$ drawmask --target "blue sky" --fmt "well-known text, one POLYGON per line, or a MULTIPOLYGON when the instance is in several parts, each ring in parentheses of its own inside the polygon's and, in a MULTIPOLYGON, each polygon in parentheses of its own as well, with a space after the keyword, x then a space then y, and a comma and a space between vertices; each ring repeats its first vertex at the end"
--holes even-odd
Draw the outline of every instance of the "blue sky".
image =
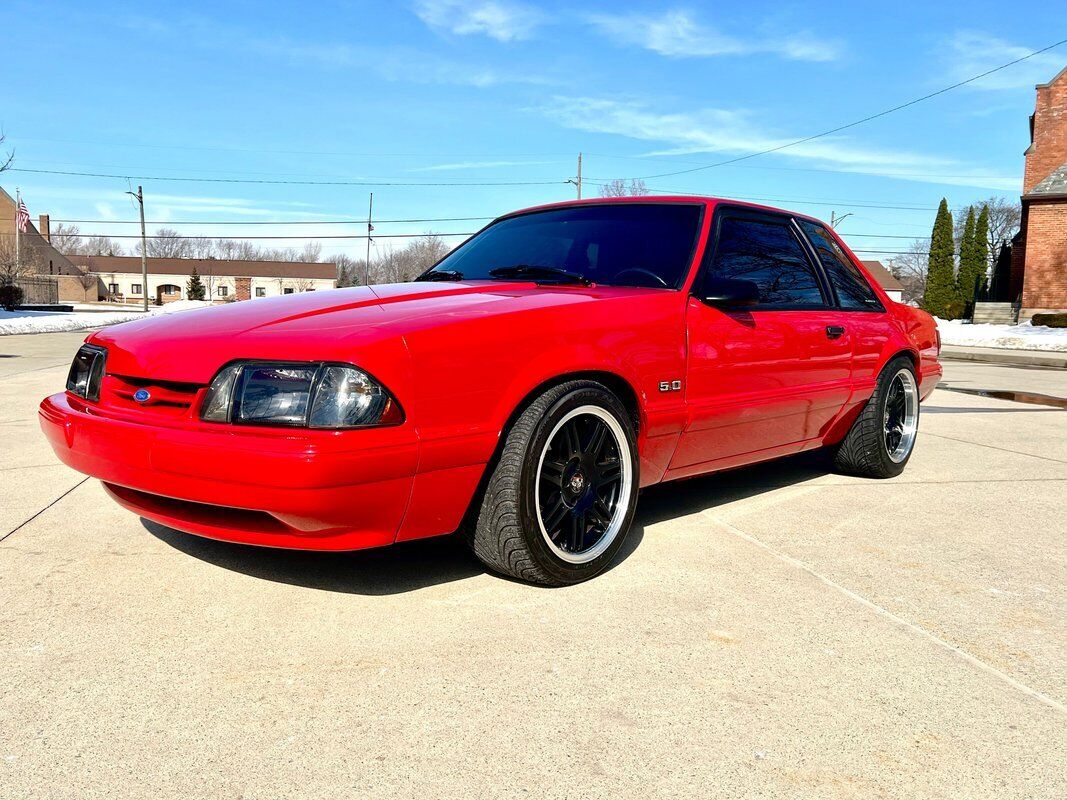
MULTIPOLYGON (((365 216, 369 191, 373 191, 377 218, 488 217, 519 207, 572 197, 576 153, 584 152, 586 180, 655 176, 709 164, 825 130, 942 87, 1067 37, 1067 23, 1057 3, 982 3, 587 3, 575 6, 490 0, 393 3, 113 2, 40 4, 8 1, 0 48, 18 79, 0 83, 0 122, 20 168, 191 178, 364 181, 396 184, 532 182, 513 186, 313 186, 144 180, 147 216, 192 234, 297 235, 363 233, 359 226, 178 226, 181 221, 313 221, 365 216)), ((1018 196, 1035 84, 1049 79, 1067 64, 1065 46, 981 81, 845 133, 734 165, 645 180, 650 189, 756 198, 823 217, 852 212, 839 229, 855 248, 899 249, 905 240, 872 236, 925 236, 942 195, 955 207, 994 194, 1018 196)), ((0 181, 10 193, 19 185, 31 211, 68 219, 130 220, 135 218, 123 180, 9 172, 0 181)), ((480 222, 379 224, 378 233, 467 232, 480 222)), ((79 224, 83 231, 133 234, 135 227, 105 221, 79 224)), ((324 253, 363 253, 363 243, 324 241, 324 253)))

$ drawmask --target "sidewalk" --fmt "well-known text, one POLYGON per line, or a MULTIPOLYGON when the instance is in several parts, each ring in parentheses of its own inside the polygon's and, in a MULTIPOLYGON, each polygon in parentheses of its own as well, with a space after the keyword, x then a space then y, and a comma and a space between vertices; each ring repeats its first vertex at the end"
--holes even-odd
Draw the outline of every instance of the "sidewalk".
POLYGON ((952 345, 944 345, 939 356, 947 360, 971 361, 1030 366, 1040 366, 1067 369, 1067 352, 1046 351, 952 345))

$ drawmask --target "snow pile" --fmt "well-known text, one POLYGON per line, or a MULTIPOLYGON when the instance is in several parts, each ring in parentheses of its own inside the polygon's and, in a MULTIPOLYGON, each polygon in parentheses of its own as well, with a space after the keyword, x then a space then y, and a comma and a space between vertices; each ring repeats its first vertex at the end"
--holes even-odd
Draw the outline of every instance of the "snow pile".
POLYGON ((150 309, 150 314, 167 314, 207 307, 213 305, 210 301, 188 300, 178 300, 159 307, 154 307, 150 309))
MULTIPOLYGON (((79 310, 74 312, 17 310, 12 312, 0 310, 0 335, 47 333, 82 330, 103 327, 145 317, 145 313, 140 310, 111 311, 79 310)), ((151 307, 147 316, 173 313, 212 305, 206 301, 195 301, 183 300, 157 307, 151 307)), ((83 305, 81 309, 91 308, 83 305)))
POLYGON ((1016 325, 992 324, 975 324, 965 323, 959 320, 947 321, 936 317, 936 321, 943 345, 949 345, 1067 352, 1067 328, 1053 328, 1046 326, 1035 326, 1029 321, 1016 325))

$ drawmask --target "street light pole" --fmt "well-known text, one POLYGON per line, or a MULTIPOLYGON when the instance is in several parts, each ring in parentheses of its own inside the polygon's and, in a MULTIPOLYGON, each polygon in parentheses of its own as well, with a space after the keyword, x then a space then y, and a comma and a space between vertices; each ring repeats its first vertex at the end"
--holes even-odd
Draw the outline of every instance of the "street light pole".
POLYGON ((836 228, 838 224, 848 217, 853 215, 853 212, 849 212, 839 216, 836 215, 836 212, 832 211, 831 214, 831 219, 830 223, 832 228, 836 228))
POLYGON ((369 281, 372 235, 374 229, 372 224, 373 206, 373 192, 370 193, 368 214, 365 271, 365 277, 364 286, 369 285, 369 281))
POLYGON ((143 308, 147 314, 149 307, 148 299, 147 268, 147 253, 145 221, 142 187, 139 185, 136 193, 129 191, 126 193, 136 198, 139 204, 142 247, 141 259, 142 269, 142 286, 143 308))

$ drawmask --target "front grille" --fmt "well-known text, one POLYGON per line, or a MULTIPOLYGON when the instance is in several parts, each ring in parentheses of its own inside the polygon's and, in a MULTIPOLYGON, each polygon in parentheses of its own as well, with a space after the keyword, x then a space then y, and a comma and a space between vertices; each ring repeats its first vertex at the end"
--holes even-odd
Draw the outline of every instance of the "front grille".
POLYGON ((197 404, 198 396, 206 387, 192 383, 162 381, 109 374, 104 378, 101 393, 101 404, 129 410, 137 409, 145 412, 173 416, 181 416, 186 414, 197 404))

